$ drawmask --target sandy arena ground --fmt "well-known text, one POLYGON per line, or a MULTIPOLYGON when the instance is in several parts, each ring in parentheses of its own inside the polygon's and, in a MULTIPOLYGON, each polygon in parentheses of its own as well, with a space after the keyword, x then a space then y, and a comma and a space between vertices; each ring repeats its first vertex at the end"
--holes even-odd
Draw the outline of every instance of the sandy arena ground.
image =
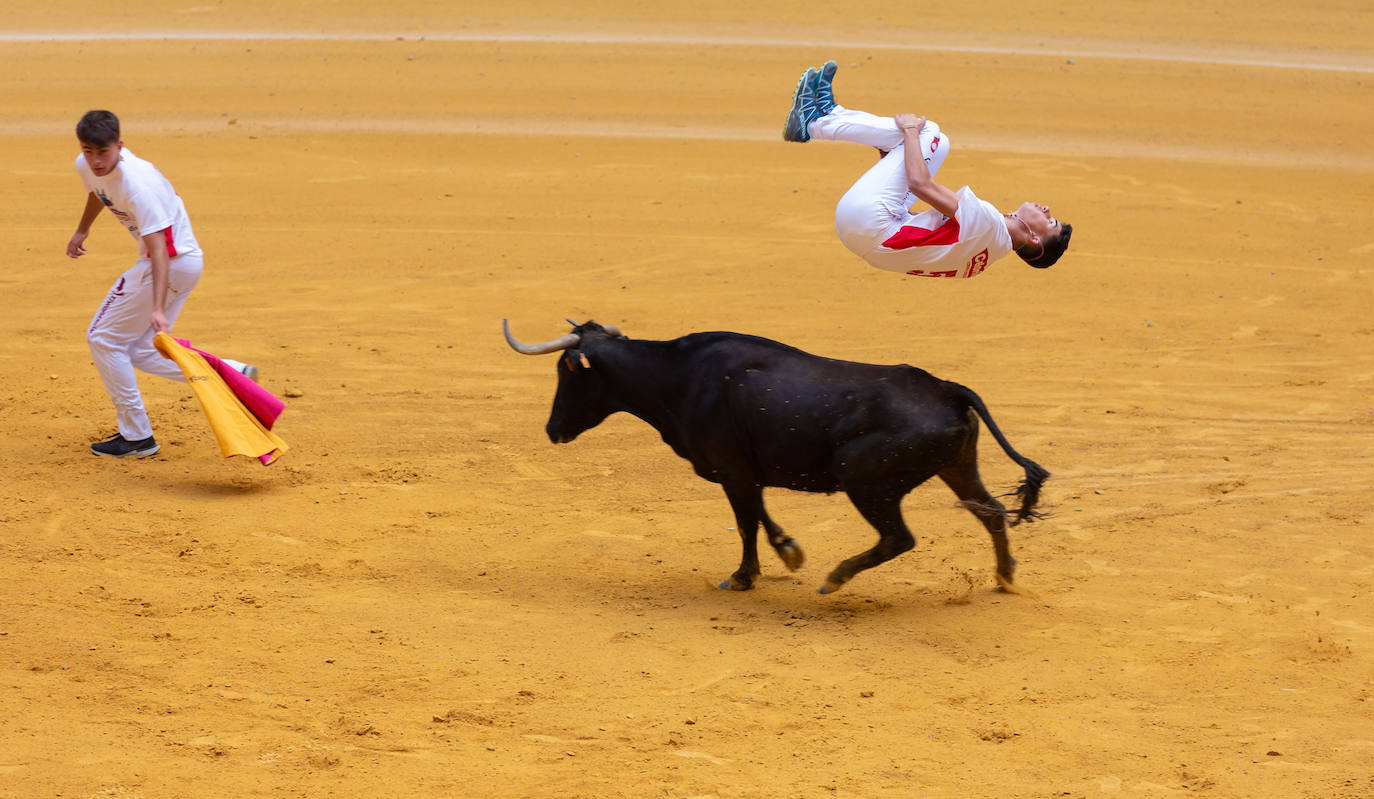
MULTIPOLYGON (((425 2, 148 2, 131 7, 7 0, 0 40, 0 200, 4 207, 0 387, 0 796, 153 799, 164 797, 1374 797, 1374 231, 1374 21, 1364 0, 1336 0, 1308 12, 1279 0, 1030 6, 1005 0, 896 11, 830 4, 702 2, 680 11, 628 0, 460 4, 440 14, 425 2), (832 566, 875 538, 844 497, 768 492, 771 511, 804 546, 808 565, 790 574, 769 552, 755 592, 716 591, 740 555, 728 503, 640 421, 621 414, 564 447, 542 433, 555 383, 553 359, 515 355, 499 335, 503 316, 525 340, 545 340, 590 317, 646 339, 717 329, 762 334, 829 357, 917 365, 979 391, 1016 447, 1051 470, 1048 519, 1012 532, 1024 596, 995 592, 988 536, 939 483, 918 488, 904 504, 919 547, 826 597, 814 591, 832 566), (277 429, 293 448, 276 466, 223 458, 185 385, 144 381, 162 453, 136 462, 92 458, 86 445, 111 431, 114 415, 89 359, 82 332, 111 282, 133 259, 133 242, 106 215, 79 262, 62 255, 82 205, 71 125, 92 106, 120 113, 127 145, 173 178, 207 253, 207 272, 175 330, 208 349, 259 363, 265 385, 291 402, 277 429), (970 186, 1001 208, 1041 199, 1078 232, 1061 264, 1043 273, 1007 258, 973 281, 918 280, 868 268, 835 240, 832 205, 874 154, 842 143, 784 144, 778 136, 798 72, 835 56, 841 103, 881 113, 928 113, 955 142, 940 182, 970 186)), ((1020 472, 984 437, 982 470, 994 492, 1014 487, 1020 472)))

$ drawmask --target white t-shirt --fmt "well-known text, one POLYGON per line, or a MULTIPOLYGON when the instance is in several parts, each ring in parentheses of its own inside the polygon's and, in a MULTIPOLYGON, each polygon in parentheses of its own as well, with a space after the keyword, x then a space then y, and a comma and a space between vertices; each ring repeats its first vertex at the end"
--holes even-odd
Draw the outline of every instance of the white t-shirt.
POLYGON ((933 208, 911 215, 876 247, 861 257, 877 268, 918 276, 967 278, 978 276, 990 263, 1012 252, 1012 242, 1002 214, 992 204, 978 198, 967 185, 956 191, 958 208, 952 220, 933 208))
POLYGON ((106 176, 95 176, 83 155, 76 158, 76 169, 87 191, 96 194, 108 209, 132 235, 138 243, 140 259, 149 256, 142 236, 165 229, 169 255, 173 257, 199 251, 184 204, 170 183, 153 164, 136 156, 128 148, 122 148, 120 164, 106 176))

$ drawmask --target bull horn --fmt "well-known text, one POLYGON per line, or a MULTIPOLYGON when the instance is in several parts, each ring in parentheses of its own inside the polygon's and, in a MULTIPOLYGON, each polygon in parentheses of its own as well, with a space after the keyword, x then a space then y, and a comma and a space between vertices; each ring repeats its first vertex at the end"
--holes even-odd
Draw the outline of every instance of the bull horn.
POLYGON ((580 336, 576 333, 569 333, 555 339, 536 345, 523 344, 514 338, 510 331, 507 319, 503 319, 503 331, 506 339, 511 348, 523 354, 530 355, 535 355, 564 350, 574 346, 580 341, 580 336))
MULTIPOLYGON (((608 333, 616 337, 623 337, 623 334, 617 326, 611 325, 602 325, 601 327, 608 333)), ((575 327, 579 327, 579 323, 569 318, 564 318, 575 327)))

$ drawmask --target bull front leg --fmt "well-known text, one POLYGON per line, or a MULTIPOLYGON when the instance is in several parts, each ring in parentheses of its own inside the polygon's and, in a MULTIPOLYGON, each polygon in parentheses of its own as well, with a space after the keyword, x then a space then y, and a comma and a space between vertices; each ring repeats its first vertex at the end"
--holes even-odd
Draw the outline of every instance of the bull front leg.
POLYGON ((735 516, 737 529, 742 542, 742 555, 739 569, 719 585, 719 589, 741 591, 750 590, 761 571, 758 555, 757 532, 761 517, 766 517, 762 504, 762 488, 752 484, 725 484, 724 489, 735 516))
POLYGON ((770 543, 779 557, 790 571, 796 571, 804 564, 805 556, 798 542, 786 534, 784 530, 769 516, 762 504, 762 499, 760 496, 760 508, 761 520, 770 543))

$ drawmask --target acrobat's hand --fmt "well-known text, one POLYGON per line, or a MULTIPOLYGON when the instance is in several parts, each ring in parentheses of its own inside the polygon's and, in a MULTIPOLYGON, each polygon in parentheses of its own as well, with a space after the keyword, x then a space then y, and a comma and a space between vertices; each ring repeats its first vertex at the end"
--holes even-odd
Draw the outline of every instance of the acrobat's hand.
POLYGON ((84 241, 89 236, 88 232, 77 231, 71 238, 68 243, 66 250, 67 256, 71 258, 78 258, 85 254, 84 241))
POLYGON ((918 135, 927 121, 925 116, 918 116, 908 113, 902 113, 894 116, 894 121, 903 133, 910 129, 914 129, 918 135))

